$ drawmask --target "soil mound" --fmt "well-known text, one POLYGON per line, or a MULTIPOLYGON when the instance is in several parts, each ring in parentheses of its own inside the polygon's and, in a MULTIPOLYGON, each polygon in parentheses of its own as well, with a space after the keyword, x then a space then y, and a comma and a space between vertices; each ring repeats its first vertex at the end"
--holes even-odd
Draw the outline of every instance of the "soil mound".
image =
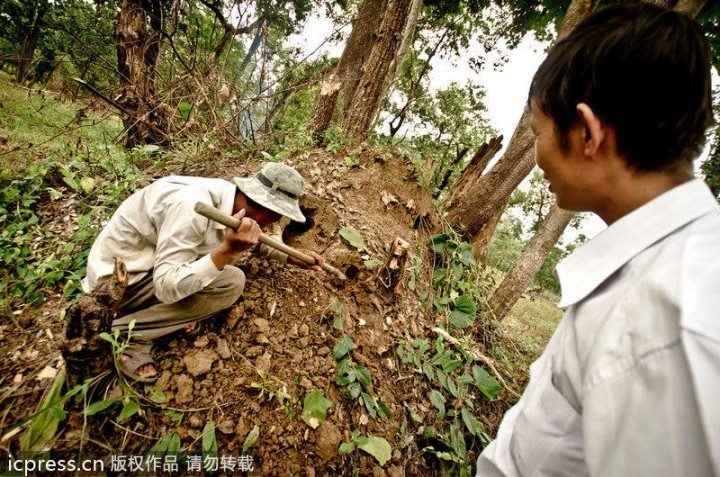
MULTIPOLYGON (((288 267, 248 254, 237 263, 246 272, 247 284, 241 301, 224 316, 203 323, 192 337, 180 332, 157 342, 155 354, 161 376, 155 387, 164 393, 166 403, 154 404, 146 399, 141 412, 122 422, 105 415, 88 420, 88 433, 101 438, 117 455, 145 454, 156 438, 176 432, 187 454, 199 454, 207 421, 215 422, 218 455, 252 454, 255 472, 262 475, 429 475, 428 463, 422 459, 423 429, 406 429, 408 413, 432 420, 430 399, 412 377, 422 372, 408 369, 396 352, 399 340, 432 335, 436 315, 423 309, 416 293, 408 291, 402 282, 395 291, 385 288, 379 263, 386 261, 390 245, 398 237, 409 243, 411 253, 426 254, 429 232, 435 232, 440 222, 428 192, 418 186, 403 158, 386 156, 382 151, 366 150, 356 160, 345 162, 320 150, 294 162, 306 178, 306 195, 300 204, 309 220, 305 225, 288 225, 282 233, 288 245, 316 251, 349 276, 344 282, 325 274, 288 267), (362 402, 352 395, 351 386, 338 385, 337 345, 347 338, 352 339, 351 365, 364 367, 370 376, 363 376, 362 402), (341 444, 351 442, 357 435, 383 437, 393 449, 389 460, 383 467, 367 452, 338 453, 341 444), (313 421, 303 414, 304 401, 317 390, 330 402, 326 418, 313 421), (350 244, 347 230, 362 238, 362 245, 350 244), (258 430, 257 441, 244 452, 243 444, 258 430)), ((53 318, 50 341, 42 331, 11 345, 20 360, 23 352, 18 346, 32 346, 35 340, 58 350, 60 318, 53 318)), ((75 430, 65 434, 55 447, 76 452, 80 436, 75 430)), ((491 419, 484 423, 489 434, 506 404, 496 402, 486 403, 491 419)), ((108 459, 108 450, 86 440, 84 453, 108 459)), ((241 175, 254 172, 255 167, 225 168, 220 176, 241 175)), ((17 409, 4 417, 6 424, 27 416, 17 409)), ((429 272, 424 271, 420 278, 429 281, 429 272)))

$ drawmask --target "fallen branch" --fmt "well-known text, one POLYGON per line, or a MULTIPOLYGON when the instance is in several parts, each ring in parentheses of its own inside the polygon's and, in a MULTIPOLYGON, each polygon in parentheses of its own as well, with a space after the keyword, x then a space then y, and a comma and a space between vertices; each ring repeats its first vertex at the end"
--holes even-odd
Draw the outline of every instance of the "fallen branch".
MULTIPOLYGON (((471 350, 472 355, 476 360, 484 363, 490 368, 497 379, 510 394, 519 399, 521 396, 508 385, 497 370, 492 359, 475 350, 471 350)), ((461 345, 460 341, 453 337, 443 329, 437 327, 432 330, 449 342, 457 346, 461 345)))

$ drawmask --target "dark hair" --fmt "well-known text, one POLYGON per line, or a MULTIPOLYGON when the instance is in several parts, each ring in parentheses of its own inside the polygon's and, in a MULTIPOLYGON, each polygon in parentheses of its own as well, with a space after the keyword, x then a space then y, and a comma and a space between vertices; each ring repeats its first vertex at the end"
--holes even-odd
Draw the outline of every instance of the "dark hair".
POLYGON ((579 24, 573 32, 554 46, 534 76, 530 89, 528 103, 533 102, 548 116, 554 120, 562 149, 568 148, 568 132, 578 118, 576 107, 581 102, 588 104, 594 113, 614 127, 617 133, 619 153, 638 170, 647 171, 668 169, 680 161, 691 161, 701 153, 705 142, 705 131, 713 122, 710 98, 710 53, 709 44, 698 24, 686 15, 649 4, 632 2, 602 8, 579 24))

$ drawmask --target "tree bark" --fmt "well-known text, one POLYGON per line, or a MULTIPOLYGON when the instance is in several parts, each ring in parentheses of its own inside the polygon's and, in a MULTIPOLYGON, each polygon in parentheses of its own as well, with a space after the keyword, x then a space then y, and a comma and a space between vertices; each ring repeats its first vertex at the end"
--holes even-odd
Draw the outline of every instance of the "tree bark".
POLYGON ((491 139, 479 147, 460 177, 453 186, 445 201, 445 205, 448 207, 454 203, 460 201, 468 192, 473 185, 480 180, 486 167, 492 159, 502 147, 503 136, 499 136, 491 139))
POLYGON ((507 316, 510 310, 536 275, 542 266, 549 253, 557 242, 574 215, 574 213, 560 209, 555 203, 519 260, 508 273, 506 277, 492 296, 489 302, 490 308, 497 320, 501 321, 507 316))
MULTIPOLYGON (((466 238, 472 239, 481 229, 485 228, 487 234, 492 232, 487 225, 496 215, 498 210, 504 209, 512 192, 531 171, 535 164, 534 149, 534 138, 530 128, 530 109, 526 107, 514 132, 506 151, 496 165, 466 192, 462 200, 452 204, 448 211, 448 218, 452 224, 461 229, 466 238)), ((597 7, 599 0, 573 0, 568 9, 558 32, 558 40, 566 36, 597 7)))
POLYGON ((120 0, 115 36, 121 94, 119 102, 127 112, 123 119, 123 124, 126 130, 125 146, 129 148, 144 144, 168 145, 169 112, 156 93, 156 85, 157 71, 161 57, 161 39, 164 12, 169 11, 177 0, 120 0))
POLYGON ((25 31, 20 50, 18 54, 18 64, 16 74, 16 81, 21 84, 27 79, 34 57, 35 50, 41 35, 44 24, 44 18, 49 6, 48 1, 41 1, 37 6, 33 20, 30 24, 25 26, 25 31))
MULTIPOLYGON (((561 210, 554 204, 519 261, 513 267, 490 300, 491 309, 495 309, 495 314, 498 320, 503 320, 522 293, 538 272, 551 249, 560 237, 573 217, 573 213, 561 210)), ((657 0, 650 3, 666 7, 672 7, 693 17, 703 8, 707 0, 681 0, 677 2, 669 0, 657 0)), ((561 28, 559 37, 564 37, 580 22, 573 20, 572 28, 568 29, 561 28)), ((527 157, 521 162, 527 170, 527 157)), ((531 157, 534 163, 534 153, 526 154, 531 157)), ((568 11, 568 17, 573 7, 572 4, 568 11)), ((483 229, 482 234, 487 233, 483 229)), ((584 14, 582 9, 580 15, 584 14)))
POLYGON ((338 116, 341 123, 347 134, 360 140, 367 138, 381 101, 390 83, 394 78, 409 48, 421 5, 420 0, 366 0, 361 9, 336 70, 322 86, 315 101, 310 123, 315 138, 319 140, 324 132, 338 116), (338 109, 338 101, 342 101, 342 105, 338 109))

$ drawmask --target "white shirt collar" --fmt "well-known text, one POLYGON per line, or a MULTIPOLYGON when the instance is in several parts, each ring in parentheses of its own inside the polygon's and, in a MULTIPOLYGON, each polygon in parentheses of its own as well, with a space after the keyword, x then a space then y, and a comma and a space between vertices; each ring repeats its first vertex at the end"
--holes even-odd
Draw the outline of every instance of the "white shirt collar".
POLYGON ((666 236, 703 215, 717 208, 718 204, 707 186, 701 179, 694 179, 668 191, 621 218, 592 240, 577 249, 557 265, 556 272, 561 285, 562 296, 558 307, 566 307, 574 304, 585 298, 609 277, 642 251, 666 236))

